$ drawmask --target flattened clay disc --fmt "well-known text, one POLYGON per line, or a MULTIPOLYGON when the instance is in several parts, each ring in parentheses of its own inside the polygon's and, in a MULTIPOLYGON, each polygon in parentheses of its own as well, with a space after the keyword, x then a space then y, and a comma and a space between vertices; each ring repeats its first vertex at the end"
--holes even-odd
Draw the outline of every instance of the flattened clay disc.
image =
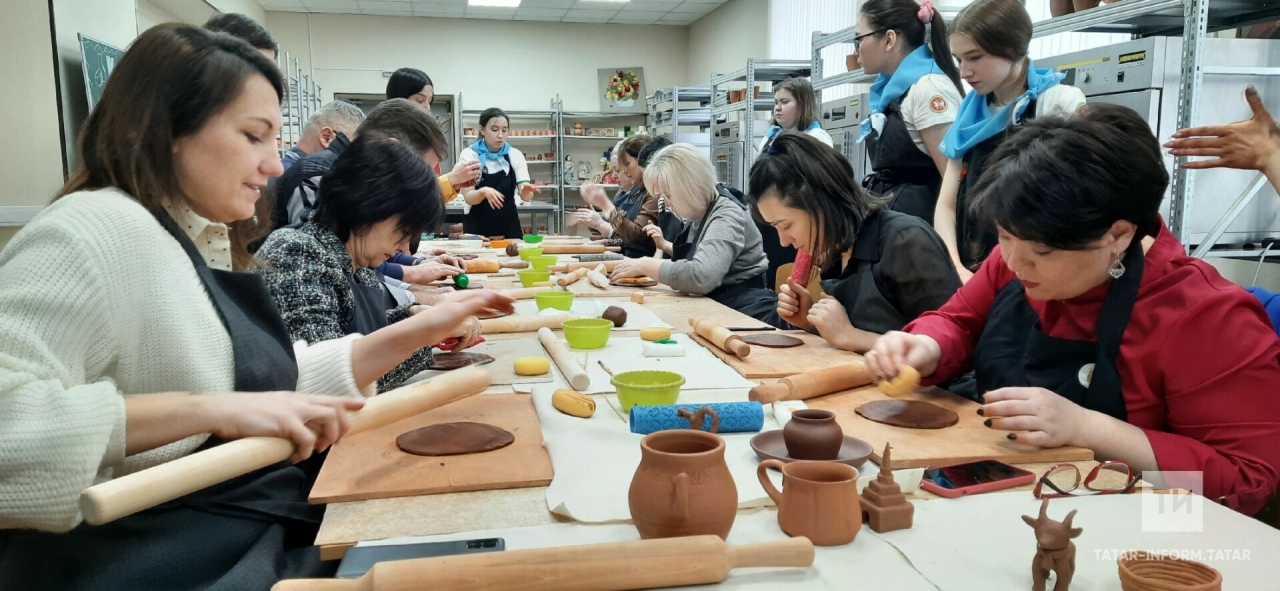
POLYGON ((406 453, 423 456, 447 456, 487 452, 505 447, 514 442, 513 434, 503 429, 488 424, 469 422, 455 422, 434 425, 407 432, 399 436, 396 441, 398 447, 406 453))
POLYGON ((445 371, 457 369, 477 364, 488 363, 494 361, 494 357, 484 354, 463 352, 455 353, 435 355, 432 364, 426 369, 445 371))
POLYGON ((804 344, 803 340, 792 336, 780 334, 754 334, 741 336, 742 341, 754 345, 770 348, 787 348, 799 346, 804 344))
POLYGON ((869 420, 904 428, 921 429, 939 429, 951 426, 958 422, 958 415, 952 411, 928 402, 911 400, 880 400, 863 404, 856 409, 856 413, 869 420))

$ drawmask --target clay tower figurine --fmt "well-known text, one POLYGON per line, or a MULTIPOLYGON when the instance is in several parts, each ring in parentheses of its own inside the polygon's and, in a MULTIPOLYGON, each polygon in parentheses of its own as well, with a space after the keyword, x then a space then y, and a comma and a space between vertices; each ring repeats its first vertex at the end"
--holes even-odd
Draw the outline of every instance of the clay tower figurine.
POLYGON ((1083 529, 1070 527, 1077 510, 1072 510, 1061 523, 1047 518, 1047 508, 1050 500, 1044 499, 1038 517, 1034 519, 1025 515, 1021 518, 1036 531, 1037 547, 1032 566, 1033 591, 1044 591, 1050 571, 1055 571, 1057 579, 1053 591, 1067 591, 1074 573, 1076 548, 1071 539, 1079 536, 1083 529))
POLYGON ((886 443, 878 476, 863 489, 861 500, 861 505, 863 512, 863 521, 874 531, 878 533, 910 528, 913 522, 914 506, 907 500, 893 477, 890 459, 890 445, 886 443))

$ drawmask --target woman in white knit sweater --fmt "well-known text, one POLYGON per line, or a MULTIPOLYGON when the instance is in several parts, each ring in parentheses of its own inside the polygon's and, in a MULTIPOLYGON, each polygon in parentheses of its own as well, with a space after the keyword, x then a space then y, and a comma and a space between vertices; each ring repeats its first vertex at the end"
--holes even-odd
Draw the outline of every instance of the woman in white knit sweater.
POLYGON ((81 524, 76 500, 85 487, 172 460, 221 441, 252 436, 288 437, 296 444, 295 462, 324 450, 345 433, 347 412, 359 408, 379 377, 426 342, 443 341, 487 306, 483 300, 441 307, 395 338, 346 338, 322 343, 291 343, 260 277, 237 271, 252 263, 243 245, 253 237, 231 223, 252 217, 260 188, 282 169, 273 139, 281 120, 282 79, 274 65, 241 40, 183 25, 161 25, 142 34, 119 62, 79 141, 81 166, 53 203, 17 234, 0 256, 0 465, 0 589, 266 589, 280 577, 332 573, 310 545, 321 512, 305 504, 315 466, 280 464, 99 527, 81 524), (62 272, 48 274, 47 262, 57 260, 62 272))

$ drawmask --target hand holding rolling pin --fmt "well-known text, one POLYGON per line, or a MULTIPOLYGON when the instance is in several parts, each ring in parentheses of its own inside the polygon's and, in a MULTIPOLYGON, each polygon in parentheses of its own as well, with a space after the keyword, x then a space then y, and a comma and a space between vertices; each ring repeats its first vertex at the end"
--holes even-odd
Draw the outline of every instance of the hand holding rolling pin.
POLYGON ((198 396, 199 406, 197 414, 208 421, 209 431, 218 438, 229 441, 251 437, 278 437, 292 441, 296 449, 289 460, 294 463, 307 459, 315 452, 322 452, 345 435, 349 427, 348 412, 362 409, 364 400, 286 392, 263 392, 259 393, 229 393, 198 396))
POLYGON ((814 328, 809 319, 813 301, 810 292, 795 281, 789 279, 786 284, 782 285, 778 292, 778 299, 777 310, 780 316, 789 323, 799 328, 807 330, 814 328))

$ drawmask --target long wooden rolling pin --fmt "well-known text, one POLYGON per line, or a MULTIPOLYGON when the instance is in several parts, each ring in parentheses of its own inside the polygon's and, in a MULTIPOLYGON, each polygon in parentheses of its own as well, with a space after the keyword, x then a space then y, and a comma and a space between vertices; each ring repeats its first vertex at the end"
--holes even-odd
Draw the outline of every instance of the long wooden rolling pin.
POLYGON ((487 591, 493 589, 512 591, 620 591, 718 583, 725 580, 732 569, 759 567, 810 567, 814 559, 814 547, 808 538, 800 537, 742 546, 730 546, 714 534, 605 544, 532 549, 380 562, 359 579, 297 579, 280 581, 271 591, 417 591, 423 589, 446 589, 452 591, 487 591))
POLYGON ((751 349, 750 345, 742 340, 740 336, 735 334, 717 323, 706 318, 692 317, 688 321, 697 334, 724 351, 741 358, 747 357, 751 349))
POLYGON ((538 293, 551 291, 555 288, 551 286, 545 286, 543 287, 519 288, 495 290, 495 292, 517 300, 526 299, 532 299, 538 293))
POLYGON ((803 400, 867 385, 874 381, 863 362, 859 361, 818 370, 795 374, 771 384, 763 384, 752 389, 748 399, 766 404, 783 400, 803 400))
POLYGON ((583 244, 579 245, 559 244, 550 244, 542 247, 542 251, 544 255, 558 254, 600 254, 606 252, 621 252, 621 247, 607 247, 603 245, 595 245, 583 244))
POLYGON ((576 317, 569 314, 561 314, 549 316, 510 316, 498 318, 481 320, 481 334, 492 334, 526 332, 535 332, 544 327, 555 329, 559 329, 564 321, 576 317))
MULTIPOLYGON (((251 437, 236 440, 87 488, 80 495, 79 506, 85 521, 92 525, 100 525, 155 506, 207 487, 288 459, 296 449, 289 439, 270 437, 251 437)), ((474 368, 442 374, 425 383, 401 388, 367 400, 363 409, 352 413, 347 436, 386 425, 479 393, 492 384, 489 372, 474 368)))
POLYGON ((556 282, 559 286, 566 287, 586 277, 590 269, 583 267, 567 273, 557 278, 556 282))
POLYGON ((538 328, 538 338, 541 343, 574 390, 583 391, 589 387, 590 379, 586 371, 580 366, 564 344, 559 340, 548 327, 538 328))
POLYGON ((553 265, 547 268, 554 272, 567 272, 575 270, 579 268, 586 268, 593 269, 599 264, 605 265, 606 271, 611 272, 623 260, 611 260, 613 261, 589 262, 570 262, 562 264, 553 265))

